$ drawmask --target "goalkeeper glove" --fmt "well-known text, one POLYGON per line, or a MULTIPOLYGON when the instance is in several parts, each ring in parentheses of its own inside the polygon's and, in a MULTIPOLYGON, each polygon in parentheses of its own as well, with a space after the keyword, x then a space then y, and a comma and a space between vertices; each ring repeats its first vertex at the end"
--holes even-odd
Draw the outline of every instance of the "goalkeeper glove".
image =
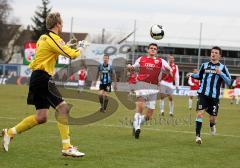
POLYGON ((67 44, 70 48, 75 49, 77 49, 78 45, 78 42, 76 38, 72 38, 71 40, 67 42, 67 44))
POLYGON ((85 40, 81 40, 83 41, 79 41, 78 44, 78 49, 86 49, 89 45, 89 43, 85 40))

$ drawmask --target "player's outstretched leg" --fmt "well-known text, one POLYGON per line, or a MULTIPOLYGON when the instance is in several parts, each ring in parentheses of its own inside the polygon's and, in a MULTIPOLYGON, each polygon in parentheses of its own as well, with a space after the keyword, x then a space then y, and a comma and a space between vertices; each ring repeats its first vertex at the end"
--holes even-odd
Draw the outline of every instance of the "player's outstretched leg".
POLYGON ((100 110, 98 111, 103 112, 104 112, 104 107, 103 109, 104 104, 103 106, 104 101, 103 98, 104 100, 103 95, 99 95, 99 96, 100 110))
POLYGON ((211 115, 209 116, 210 128, 210 134, 214 136, 215 134, 216 136, 216 116, 211 115))
POLYGON ((109 99, 108 101, 108 96, 106 94, 103 98, 103 105, 104 113, 106 111, 108 103, 109 99))
POLYGON ((172 116, 173 116, 174 103, 173 100, 171 101, 169 101, 169 110, 170 108, 169 115, 172 116))
POLYGON ((136 112, 134 116, 133 123, 133 137, 134 135, 135 139, 139 139, 139 138, 141 131, 141 127, 140 129, 141 123, 142 125, 144 121, 145 123, 145 117, 146 116, 142 115, 145 105, 145 101, 143 97, 138 97, 136 103, 136 112))
POLYGON ((197 114, 195 122, 196 124, 196 143, 201 144, 202 143, 201 134, 201 129, 202 125, 203 117, 204 112, 202 111, 198 111, 197 114))
POLYGON ((68 114, 70 110, 70 107, 64 102, 62 103, 56 107, 56 118, 58 122, 58 126, 60 133, 62 141, 63 148, 62 151, 62 155, 65 156, 77 157, 81 157, 85 156, 85 153, 80 152, 77 148, 72 145, 71 145, 69 132, 68 118, 68 114))
POLYGON ((133 136, 137 139, 138 139, 141 131, 140 129, 141 121, 141 114, 138 112, 136 112, 134 116, 133 125, 133 136))
POLYGON ((160 99, 160 113, 163 117, 164 115, 164 99, 160 99))
POLYGON ((190 109, 188 110, 192 110, 192 108, 193 101, 192 97, 189 97, 189 103, 187 104, 189 104, 188 108, 190 109))

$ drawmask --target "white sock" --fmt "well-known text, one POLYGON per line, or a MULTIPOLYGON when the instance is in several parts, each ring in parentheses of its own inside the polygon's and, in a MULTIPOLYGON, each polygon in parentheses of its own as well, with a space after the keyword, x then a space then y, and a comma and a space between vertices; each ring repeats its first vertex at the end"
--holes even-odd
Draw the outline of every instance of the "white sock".
POLYGON ((141 121, 141 114, 137 112, 136 112, 134 116, 133 126, 135 130, 138 129, 140 129, 141 121))
POLYGON ((192 108, 192 104, 193 102, 191 98, 189 98, 189 108, 192 108))
POLYGON ((172 115, 174 106, 173 101, 171 101, 170 100, 169 105, 170 112, 172 115))
POLYGON ((140 118, 141 116, 141 122, 140 123, 141 125, 146 122, 146 120, 145 115, 141 115, 140 118))
POLYGON ((239 97, 236 97, 236 104, 239 104, 239 97))
POLYGON ((161 113, 164 112, 164 99, 161 99, 160 104, 160 111, 161 113))

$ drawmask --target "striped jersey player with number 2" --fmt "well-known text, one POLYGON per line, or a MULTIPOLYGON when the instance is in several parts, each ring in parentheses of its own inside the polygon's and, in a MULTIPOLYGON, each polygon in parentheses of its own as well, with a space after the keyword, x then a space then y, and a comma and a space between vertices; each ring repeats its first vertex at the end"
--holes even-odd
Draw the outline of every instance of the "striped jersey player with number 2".
POLYGON ((196 121, 195 119, 196 125, 196 143, 201 144, 202 142, 200 135, 203 120, 203 116, 205 111, 210 115, 209 118, 211 132, 212 136, 216 134, 216 120, 218 112, 219 106, 219 101, 220 89, 223 82, 228 85, 230 86, 232 84, 231 77, 226 66, 219 62, 222 52, 222 51, 220 47, 215 46, 211 49, 210 60, 209 62, 206 62, 202 64, 198 74, 192 73, 187 74, 188 77, 192 77, 192 78, 200 80, 201 82, 198 92, 199 96, 198 97, 197 110, 196 121))
POLYGON ((131 70, 136 70, 138 69, 137 81, 136 86, 136 94, 137 98, 136 103, 136 111, 134 116, 133 125, 133 135, 137 139, 138 139, 141 131, 140 130, 140 125, 142 124, 151 118, 153 114, 155 107, 158 91, 158 84, 161 76, 161 72, 165 70, 165 73, 170 73, 172 76, 172 70, 166 61, 159 57, 156 57, 158 49, 158 45, 154 43, 150 43, 148 47, 148 55, 142 56, 138 58, 134 64, 135 65, 128 65, 128 69, 131 70), (147 112, 144 116, 143 112, 146 105, 147 109, 147 112))

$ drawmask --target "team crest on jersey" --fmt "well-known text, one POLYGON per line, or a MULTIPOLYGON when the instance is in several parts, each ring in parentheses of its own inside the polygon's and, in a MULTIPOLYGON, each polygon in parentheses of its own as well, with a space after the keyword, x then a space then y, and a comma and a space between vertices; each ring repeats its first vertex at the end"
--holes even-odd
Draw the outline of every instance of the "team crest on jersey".
POLYGON ((159 60, 154 60, 154 63, 157 64, 159 63, 159 60))
POLYGON ((59 41, 60 46, 64 46, 65 44, 66 43, 62 40, 59 41))

